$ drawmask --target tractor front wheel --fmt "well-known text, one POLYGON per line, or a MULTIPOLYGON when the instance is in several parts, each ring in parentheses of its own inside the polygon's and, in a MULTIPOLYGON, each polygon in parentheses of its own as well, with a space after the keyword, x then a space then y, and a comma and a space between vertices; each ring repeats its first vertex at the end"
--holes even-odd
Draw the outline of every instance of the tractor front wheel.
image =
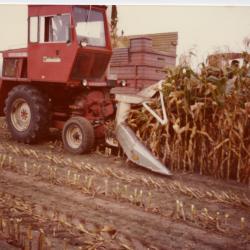
POLYGON ((12 89, 9 93, 7 98, 5 102, 5 110, 6 120, 8 128, 11 133, 12 137, 17 141, 30 144, 36 142, 40 139, 44 137, 47 133, 49 129, 49 100, 37 89, 31 86, 27 85, 18 85, 12 89))
POLYGON ((69 152, 75 154, 82 154, 87 153, 93 148, 94 142, 94 131, 93 127, 89 121, 85 118, 76 116, 78 117, 73 117, 68 120, 65 124, 62 133, 62 137, 65 149, 69 152))

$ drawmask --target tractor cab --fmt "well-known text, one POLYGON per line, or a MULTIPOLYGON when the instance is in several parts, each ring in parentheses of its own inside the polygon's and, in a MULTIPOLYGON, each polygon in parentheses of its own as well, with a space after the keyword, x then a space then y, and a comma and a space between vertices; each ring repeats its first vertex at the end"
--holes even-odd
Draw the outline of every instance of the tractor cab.
POLYGON ((83 81, 99 81, 104 78, 111 54, 111 46, 105 6, 52 6, 54 5, 46 6, 33 5, 29 6, 28 31, 28 78, 33 81, 59 82, 63 83, 76 84, 83 81))

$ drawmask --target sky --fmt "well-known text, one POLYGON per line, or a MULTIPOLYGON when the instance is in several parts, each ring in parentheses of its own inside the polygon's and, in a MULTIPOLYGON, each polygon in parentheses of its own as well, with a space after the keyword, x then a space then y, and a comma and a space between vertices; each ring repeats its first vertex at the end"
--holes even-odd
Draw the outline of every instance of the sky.
MULTIPOLYGON (((165 32, 178 32, 179 39, 177 49, 178 56, 189 51, 192 47, 197 55, 193 60, 194 65, 204 61, 208 53, 218 50, 242 51, 244 49, 243 40, 246 36, 250 38, 250 7, 246 6, 238 7, 229 6, 225 7, 197 6, 163 6, 152 5, 148 6, 144 5, 118 5, 119 28, 119 32, 124 29, 125 35, 130 35, 165 32)), ((11 48, 25 47, 27 38, 27 5, 0 5, 0 27, 1 33, 0 46, 0 50, 11 48)))
POLYGON ((194 50, 197 56, 194 60, 196 62, 205 60, 207 54, 212 52, 218 49, 223 50, 240 51, 244 49, 243 40, 246 36, 250 38, 250 7, 214 7, 174 6, 119 6, 119 28, 124 30, 126 35, 144 33, 172 32, 177 31, 179 36, 177 50, 178 55, 188 52, 191 48, 195 48, 194 50))
MULTIPOLYGON (((113 4, 120 5, 118 4, 133 5, 143 4, 152 5, 162 4, 165 5, 218 5, 233 5, 237 6, 241 5, 243 6, 250 5, 250 0, 153 0, 155 1, 149 0, 104 0, 106 1, 100 0, 84 0, 84 4, 104 4, 109 5, 113 4)), ((9 0, 4 3, 20 3, 29 4, 27 3, 42 4, 46 3, 50 4, 52 3, 59 4, 63 4, 68 2, 70 1, 64 0, 52 0, 54 1, 48 0, 9 0)), ((82 0, 70 0, 71 4, 83 4, 82 0)), ((0 2, 4 2, 3 0, 0 2)))

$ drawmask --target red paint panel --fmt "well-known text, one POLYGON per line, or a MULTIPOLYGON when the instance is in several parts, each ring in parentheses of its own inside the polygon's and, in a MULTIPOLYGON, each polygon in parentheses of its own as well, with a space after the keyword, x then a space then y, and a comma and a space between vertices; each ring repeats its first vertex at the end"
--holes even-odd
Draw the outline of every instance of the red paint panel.
POLYGON ((19 58, 23 57, 21 58, 27 57, 28 53, 27 55, 27 48, 22 48, 18 49, 14 49, 3 51, 3 56, 4 58, 9 57, 15 58, 19 58))
POLYGON ((28 51, 29 55, 28 60, 28 78, 34 81, 66 82, 68 81, 72 66, 77 52, 77 48, 74 44, 60 43, 42 43, 44 44, 36 43, 30 43, 28 51), (58 62, 53 62, 53 57, 55 61, 58 57, 58 62))
POLYGON ((90 48, 86 47, 87 48, 79 48, 77 54, 77 56, 73 65, 73 66, 70 78, 73 80, 79 80, 88 79, 97 81, 96 80, 96 79, 100 80, 104 80, 105 73, 109 63, 111 55, 111 51, 109 49, 103 48, 94 47, 90 48))
POLYGON ((34 16, 43 16, 59 14, 66 13, 70 13, 72 8, 70 5, 30 5, 28 9, 28 13, 29 17, 34 16))

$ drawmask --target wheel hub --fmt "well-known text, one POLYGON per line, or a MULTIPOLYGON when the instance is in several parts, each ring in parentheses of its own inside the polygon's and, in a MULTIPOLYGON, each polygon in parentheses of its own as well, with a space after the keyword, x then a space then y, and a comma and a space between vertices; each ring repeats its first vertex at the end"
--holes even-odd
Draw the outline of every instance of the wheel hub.
POLYGON ((11 114, 10 118, 12 123, 15 128, 16 129, 21 132, 25 131, 29 127, 31 119, 31 112, 30 108, 28 104, 24 99, 20 98, 15 100, 12 106, 11 114))
POLYGON ((66 133, 66 139, 70 147, 71 147, 75 149, 79 148, 82 143, 82 133, 79 127, 75 125, 71 125, 68 129, 66 133))

